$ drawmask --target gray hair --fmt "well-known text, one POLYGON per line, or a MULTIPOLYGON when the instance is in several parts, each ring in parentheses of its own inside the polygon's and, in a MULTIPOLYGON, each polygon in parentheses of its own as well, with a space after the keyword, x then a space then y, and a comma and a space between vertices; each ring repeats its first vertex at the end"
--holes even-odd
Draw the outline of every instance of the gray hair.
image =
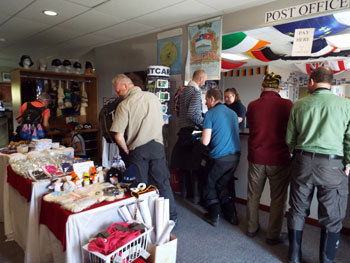
POLYGON ((51 99, 50 95, 46 92, 42 92, 38 97, 38 100, 43 101, 51 101, 51 99))
POLYGON ((120 81, 124 82, 128 84, 133 84, 132 80, 126 75, 124 74, 118 74, 112 79, 112 83, 115 84, 116 82, 120 82, 120 81))

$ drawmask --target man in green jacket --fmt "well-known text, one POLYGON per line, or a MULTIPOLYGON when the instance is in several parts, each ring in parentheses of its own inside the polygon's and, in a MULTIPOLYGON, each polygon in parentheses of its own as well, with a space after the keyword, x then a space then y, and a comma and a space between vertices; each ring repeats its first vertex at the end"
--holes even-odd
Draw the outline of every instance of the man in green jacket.
POLYGON ((342 222, 346 214, 348 194, 348 178, 350 167, 350 100, 331 94, 331 83, 333 79, 333 71, 328 67, 324 66, 316 69, 310 74, 308 86, 310 96, 297 101, 292 108, 287 130, 287 144, 291 153, 293 153, 292 166, 292 175, 290 193, 290 207, 288 217, 289 251, 288 256, 289 262, 301 262, 301 244, 304 222, 310 211, 310 207, 315 188, 317 188, 318 210, 319 222, 322 226, 321 230, 320 249, 319 256, 322 263, 334 262, 335 255, 338 247, 342 222))

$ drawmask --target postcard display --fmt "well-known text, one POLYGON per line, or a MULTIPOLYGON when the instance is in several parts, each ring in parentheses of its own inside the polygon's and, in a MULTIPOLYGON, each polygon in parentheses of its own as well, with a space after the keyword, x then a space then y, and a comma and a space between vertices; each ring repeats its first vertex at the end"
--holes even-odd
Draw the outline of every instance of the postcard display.
POLYGON ((147 72, 147 90, 155 94, 159 99, 162 105, 162 110, 165 124, 169 123, 168 122, 168 118, 171 116, 167 114, 168 110, 168 107, 170 99, 170 94, 169 89, 170 84, 169 80, 170 72, 170 68, 165 66, 161 66, 155 65, 157 66, 149 66, 147 72))

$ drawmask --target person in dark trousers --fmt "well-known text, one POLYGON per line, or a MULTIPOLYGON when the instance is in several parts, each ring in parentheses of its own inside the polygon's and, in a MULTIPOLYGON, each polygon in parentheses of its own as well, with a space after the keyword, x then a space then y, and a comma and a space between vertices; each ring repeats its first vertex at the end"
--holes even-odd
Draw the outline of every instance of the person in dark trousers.
POLYGON ((199 163, 194 160, 196 155, 200 155, 200 153, 195 153, 194 149, 196 142, 194 137, 192 134, 196 127, 200 127, 203 123, 202 106, 201 91, 200 87, 204 85, 207 78, 207 75, 205 71, 201 69, 197 69, 194 73, 191 81, 184 88, 181 92, 180 99, 179 117, 178 121, 180 129, 178 133, 178 139, 173 149, 171 163, 171 168, 179 168, 179 179, 181 191, 181 195, 183 198, 192 197, 195 204, 200 201, 198 182, 198 174, 195 173, 200 167, 200 161, 199 163))
POLYGON ((302 239, 305 217, 309 216, 311 203, 316 187, 317 189, 318 211, 318 220, 321 226, 319 257, 321 263, 334 262, 340 238, 340 232, 342 228, 342 222, 346 214, 348 195, 348 178, 350 167, 350 100, 335 95, 330 91, 333 78, 333 72, 331 68, 324 66, 316 69, 309 76, 308 88, 310 95, 295 102, 291 112, 287 132, 287 143, 293 156, 292 162, 290 196, 289 202, 290 206, 288 217, 288 223, 289 245, 288 260, 293 263, 302 262, 302 239))
POLYGON ((239 126, 241 129, 245 128, 246 108, 243 104, 240 98, 239 93, 235 88, 229 88, 225 90, 224 94, 224 98, 226 106, 230 108, 231 110, 235 111, 238 116, 239 126))
POLYGON ((206 186, 204 188, 203 193, 208 212, 205 216, 208 223, 214 226, 217 225, 222 206, 223 213, 226 219, 232 224, 237 225, 238 221, 235 208, 234 197, 232 197, 230 184, 232 180, 240 159, 241 148, 239 136, 238 119, 237 114, 222 103, 222 92, 217 88, 213 88, 206 92, 206 104, 209 110, 205 115, 203 126, 203 132, 200 141, 205 146, 210 145, 210 150, 209 154, 210 160, 210 171, 208 175, 206 186))
POLYGON ((130 165, 134 164, 138 169, 136 181, 154 185, 159 189, 160 196, 169 199, 170 207, 170 219, 177 221, 177 214, 173 194, 170 185, 170 175, 166 160, 163 142, 162 128, 164 123, 161 103, 155 94, 145 91, 134 85, 130 78, 123 74, 118 74, 112 81, 117 95, 123 99, 118 106, 112 123, 111 130, 116 133, 115 138, 118 145, 129 157, 129 161, 130 165), (127 141, 125 141, 124 133, 126 132, 127 141))
POLYGON ((282 98, 279 94, 281 77, 276 74, 272 73, 266 75, 262 83, 260 98, 249 103, 247 114, 247 120, 249 124, 248 151, 248 161, 249 165, 248 172, 247 203, 247 235, 253 237, 259 232, 259 211, 260 199, 267 179, 269 180, 271 201, 269 221, 266 239, 266 243, 273 245, 284 242, 287 238, 287 234, 281 232, 286 205, 290 173, 290 154, 285 140, 287 127, 292 104, 290 100, 282 98))

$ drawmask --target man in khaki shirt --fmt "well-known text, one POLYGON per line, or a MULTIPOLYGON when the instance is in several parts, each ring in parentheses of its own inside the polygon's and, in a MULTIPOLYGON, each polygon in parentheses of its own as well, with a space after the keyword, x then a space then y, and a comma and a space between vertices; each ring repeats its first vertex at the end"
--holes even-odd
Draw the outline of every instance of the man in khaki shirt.
POLYGON ((134 85, 130 78, 123 74, 118 74, 112 81, 118 97, 124 98, 118 106, 115 115, 113 123, 110 130, 116 133, 115 138, 117 143, 120 147, 129 157, 130 164, 134 164, 138 169, 138 173, 135 178, 139 182, 155 185, 158 189, 161 196, 169 199, 170 205, 170 219, 177 220, 177 214, 174 199, 169 180, 170 175, 165 156, 162 133, 163 117, 160 100, 152 93, 143 91, 138 87, 134 85), (125 141, 124 136, 125 131, 126 133, 127 141, 125 141))

